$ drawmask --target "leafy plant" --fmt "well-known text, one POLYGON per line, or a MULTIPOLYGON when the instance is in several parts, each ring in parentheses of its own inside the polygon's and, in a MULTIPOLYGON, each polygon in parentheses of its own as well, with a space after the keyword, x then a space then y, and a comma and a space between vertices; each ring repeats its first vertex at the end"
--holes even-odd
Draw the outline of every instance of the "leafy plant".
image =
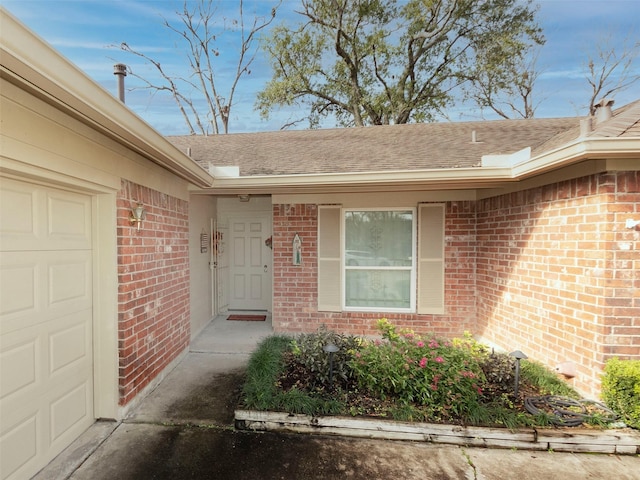
POLYGON ((384 341, 370 341, 364 344, 350 363, 361 388, 384 399, 388 397, 395 399, 402 405, 429 406, 433 415, 446 417, 453 416, 463 417, 478 404, 482 392, 481 388, 484 378, 477 359, 466 343, 456 347, 451 342, 433 337, 424 339, 408 330, 397 332, 395 327, 385 319, 381 319, 378 324, 384 341))
POLYGON ((273 408, 278 394, 277 379, 283 370, 284 364, 283 355, 290 347, 291 337, 274 335, 266 338, 259 344, 250 359, 247 367, 246 380, 243 390, 244 403, 246 407, 262 410, 273 408))
MULTIPOLYGON (((526 412, 521 399, 513 397, 514 370, 513 359, 507 355, 491 353, 469 335, 451 341, 416 335, 410 330, 398 330, 389 320, 381 319, 378 324, 382 340, 369 340, 335 333, 322 328, 318 332, 291 337, 273 336, 264 340, 253 354, 248 366, 244 400, 246 407, 264 410, 274 410, 311 415, 352 414, 391 418, 403 421, 424 421, 503 426, 508 428, 553 425, 553 416, 544 410, 534 416, 526 412), (334 355, 334 384, 329 388, 329 356, 323 349, 330 342, 340 347, 334 355)), ((542 364, 524 360, 521 364, 521 391, 578 398, 578 394, 542 364)), ((590 417, 586 419, 595 426, 610 423, 610 413, 603 409, 589 408, 590 417)))
POLYGON ((243 390, 244 407, 260 410, 279 410, 291 413, 299 413, 311 415, 318 415, 337 414, 344 410, 344 405, 339 399, 323 398, 298 388, 283 390, 279 380, 285 370, 285 353, 291 352, 292 340, 289 336, 272 335, 266 338, 259 344, 250 359, 247 367, 246 380, 243 390))
POLYGON ((515 374, 515 358, 503 353, 492 353, 483 357, 480 363, 481 368, 483 372, 488 385, 490 385, 491 392, 486 392, 495 395, 499 395, 512 392, 514 388, 515 374))
POLYGON ((602 382, 602 398, 610 408, 622 416, 628 425, 635 428, 640 428, 640 360, 621 360, 617 358, 613 358, 606 362, 602 382))
POLYGON ((579 398, 578 393, 541 363, 530 360, 521 360, 521 382, 526 382, 537 387, 541 395, 550 395, 565 396, 571 398, 579 398))
POLYGON ((327 399, 312 395, 308 392, 295 388, 282 392, 277 396, 277 409, 289 413, 294 413, 310 415, 323 415, 338 414, 343 410, 344 406, 341 402, 333 399, 327 399))
POLYGON ((346 388, 353 377, 353 373, 349 363, 356 351, 362 343, 361 339, 352 335, 339 334, 322 327, 316 333, 299 334, 291 343, 292 361, 307 371, 309 378, 310 386, 315 389, 326 390, 330 389, 330 379, 334 385, 346 388), (331 343, 339 349, 333 354, 332 360, 330 354, 325 351, 325 347, 331 343))

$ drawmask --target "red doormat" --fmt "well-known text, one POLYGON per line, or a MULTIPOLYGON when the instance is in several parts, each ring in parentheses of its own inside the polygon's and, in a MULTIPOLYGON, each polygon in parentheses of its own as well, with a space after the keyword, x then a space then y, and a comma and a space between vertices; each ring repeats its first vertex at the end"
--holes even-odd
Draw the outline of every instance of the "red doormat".
POLYGON ((265 321, 267 316, 263 315, 241 315, 236 314, 228 316, 227 320, 232 321, 265 321))

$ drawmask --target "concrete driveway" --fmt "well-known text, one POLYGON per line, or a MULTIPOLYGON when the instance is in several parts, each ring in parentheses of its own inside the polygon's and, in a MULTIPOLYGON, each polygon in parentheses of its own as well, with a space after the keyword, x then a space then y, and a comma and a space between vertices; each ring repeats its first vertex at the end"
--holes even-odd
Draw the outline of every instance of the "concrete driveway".
POLYGON ((237 404, 246 363, 257 342, 271 332, 269 322, 233 322, 219 316, 192 343, 190 351, 175 368, 131 413, 122 423, 98 422, 82 437, 39 474, 36 479, 110 480, 169 479, 368 479, 501 479, 535 480, 548 479, 640 479, 640 456, 597 455, 470 448, 422 443, 236 431, 233 426, 233 411, 237 404))

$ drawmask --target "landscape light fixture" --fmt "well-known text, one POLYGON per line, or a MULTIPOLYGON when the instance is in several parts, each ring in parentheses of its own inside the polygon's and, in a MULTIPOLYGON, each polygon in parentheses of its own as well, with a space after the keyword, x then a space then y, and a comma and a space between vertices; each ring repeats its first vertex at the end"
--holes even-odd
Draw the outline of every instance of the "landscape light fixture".
POLYGON ((520 370, 520 359, 528 359, 527 355, 519 350, 515 351, 508 354, 516 359, 515 372, 515 379, 514 396, 517 397, 518 393, 519 382, 520 370))
POLYGON ((131 208, 131 212, 130 221, 131 225, 137 224, 137 231, 140 231, 141 224, 143 220, 144 220, 146 216, 146 212, 143 205, 139 202, 135 208, 131 208))
POLYGON ((334 354, 340 350, 340 348, 331 342, 329 343, 323 347, 324 352, 328 353, 329 355, 330 366, 329 375, 329 382, 331 388, 333 385, 333 358, 334 354))

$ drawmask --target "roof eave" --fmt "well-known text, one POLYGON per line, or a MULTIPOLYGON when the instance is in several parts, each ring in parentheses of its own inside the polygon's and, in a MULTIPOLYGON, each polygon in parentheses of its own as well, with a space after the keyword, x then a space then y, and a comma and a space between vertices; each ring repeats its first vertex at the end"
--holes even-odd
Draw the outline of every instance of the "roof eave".
POLYGON ((454 169, 434 169, 403 171, 360 172, 325 174, 291 175, 269 175, 242 177, 215 178, 211 187, 205 191, 210 193, 234 195, 243 193, 256 194, 266 194, 290 192, 299 192, 317 193, 321 192, 392 191, 411 189, 436 190, 470 188, 493 188, 503 182, 513 181, 509 168, 458 168, 454 169))
POLYGON ((294 175, 268 175, 244 177, 216 177, 211 187, 202 192, 225 195, 251 194, 345 192, 386 191, 390 192, 410 189, 430 190, 495 188, 523 180, 533 176, 591 159, 631 158, 640 156, 640 138, 618 138, 583 138, 539 155, 513 166, 433 169, 402 171, 357 172, 353 173, 294 175))
POLYGON ((0 7, 0 20, 3 28, 0 50, 0 76, 17 85, 122 145, 199 187, 209 187, 214 179, 208 172, 183 153, 121 102, 62 56, 22 24, 6 10, 0 7))
POLYGON ((591 138, 587 137, 578 139, 555 149, 542 153, 514 166, 512 170, 513 176, 518 180, 550 171, 588 159, 636 158, 640 156, 640 137, 612 137, 604 138, 595 137, 591 138))

